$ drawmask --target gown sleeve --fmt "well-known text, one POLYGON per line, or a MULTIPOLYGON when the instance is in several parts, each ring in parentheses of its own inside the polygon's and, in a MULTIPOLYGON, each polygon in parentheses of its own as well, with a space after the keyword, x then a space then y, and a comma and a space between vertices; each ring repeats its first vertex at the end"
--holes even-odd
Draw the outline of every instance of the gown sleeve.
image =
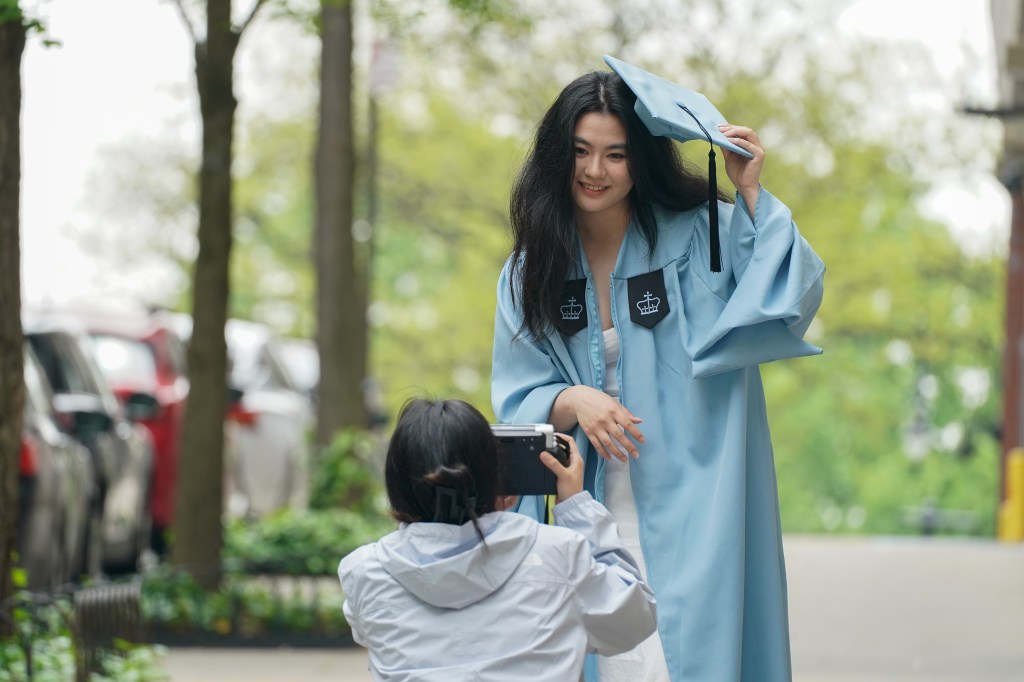
MULTIPOLYGON (((802 339, 822 301, 825 265, 797 230, 788 207, 762 188, 759 193, 753 221, 742 198, 738 194, 737 205, 720 204, 721 225, 728 233, 723 240, 725 261, 722 273, 710 273, 706 245, 696 243, 691 247, 692 276, 701 279, 701 289, 712 292, 713 297, 688 296, 685 312, 690 328, 702 330, 689 336, 688 351, 693 363, 693 378, 700 378, 730 370, 780 359, 820 354, 822 350, 802 339), (708 313, 708 305, 716 309, 708 313)), ((704 239, 705 230, 695 230, 694 242, 704 239)))
POLYGON ((522 314, 513 302, 509 286, 511 259, 503 269, 498 281, 492 366, 492 406, 499 423, 547 423, 554 400, 561 391, 579 382, 567 355, 561 358, 549 339, 535 340, 524 333, 516 338, 522 323, 522 314))
POLYGON ((653 593, 642 577, 634 558, 623 547, 610 513, 586 492, 582 492, 554 506, 553 512, 556 524, 574 530, 582 536, 570 548, 571 579, 588 638, 588 650, 608 656, 628 651, 652 634, 656 628, 656 604, 653 593))

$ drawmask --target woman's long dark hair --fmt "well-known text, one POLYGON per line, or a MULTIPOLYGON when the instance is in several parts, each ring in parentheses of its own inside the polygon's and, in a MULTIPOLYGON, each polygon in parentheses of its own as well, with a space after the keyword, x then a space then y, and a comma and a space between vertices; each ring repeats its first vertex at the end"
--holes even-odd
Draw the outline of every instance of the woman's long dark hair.
POLYGON ((497 442, 486 419, 476 408, 461 400, 433 400, 418 398, 407 403, 402 410, 388 448, 385 466, 385 484, 393 516, 399 521, 409 523, 430 521, 459 524, 470 520, 483 539, 477 521, 479 516, 495 510, 495 501, 500 489, 501 470, 497 442))
POLYGON ((575 125, 580 116, 592 112, 617 115, 626 129, 628 167, 634 185, 629 197, 634 216, 652 255, 656 246, 657 228, 654 210, 655 204, 674 211, 688 210, 708 200, 708 180, 684 162, 670 138, 651 136, 634 111, 635 96, 618 75, 609 71, 596 71, 577 78, 563 89, 539 124, 533 148, 512 187, 510 209, 513 243, 510 284, 513 301, 518 297, 524 318, 520 331, 538 339, 561 325, 560 305, 563 287, 575 258, 572 186, 575 167, 574 143, 575 125))

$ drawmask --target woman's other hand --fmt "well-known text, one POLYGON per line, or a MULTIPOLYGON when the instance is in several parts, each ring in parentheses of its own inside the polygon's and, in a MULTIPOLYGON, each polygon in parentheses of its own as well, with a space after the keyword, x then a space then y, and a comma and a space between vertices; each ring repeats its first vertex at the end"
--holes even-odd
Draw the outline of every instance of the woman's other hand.
POLYGON ((567 388, 559 394, 552 409, 551 421, 557 428, 565 430, 578 423, 599 455, 609 460, 613 457, 625 462, 630 457, 639 458, 637 443, 643 444, 646 440, 637 426, 643 420, 635 416, 618 401, 602 391, 587 386, 579 385, 567 388))
POLYGON ((583 490, 584 465, 573 437, 558 433, 560 437, 568 444, 568 460, 567 465, 563 465, 556 457, 546 451, 540 453, 541 462, 556 475, 556 501, 560 503, 583 490))
POLYGON ((765 156, 765 151, 760 142, 758 135, 751 128, 726 124, 720 124, 719 129, 731 142, 753 154, 753 158, 748 158, 740 154, 724 149, 726 172, 732 183, 743 198, 751 212, 755 211, 756 202, 760 187, 760 177, 765 156))

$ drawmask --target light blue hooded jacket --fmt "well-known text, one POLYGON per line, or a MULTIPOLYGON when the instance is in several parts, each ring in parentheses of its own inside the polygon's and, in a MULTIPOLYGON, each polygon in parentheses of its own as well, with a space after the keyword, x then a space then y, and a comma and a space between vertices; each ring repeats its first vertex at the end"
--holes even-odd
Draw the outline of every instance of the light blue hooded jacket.
POLYGON ((482 545, 472 524, 410 523, 373 544, 360 547, 341 561, 338 572, 345 596, 344 612, 356 642, 368 648, 373 679, 392 682, 560 682, 580 680, 586 650, 611 655, 629 650, 655 631, 655 602, 632 557, 623 548, 610 514, 585 491, 554 506, 553 516, 559 527, 542 525, 520 514, 494 511, 478 521, 487 543, 482 545))
MULTIPOLYGON (((788 207, 761 188, 753 222, 740 196, 736 205, 719 202, 723 271, 710 272, 707 204, 682 213, 656 211, 660 231, 653 258, 637 225, 630 224, 611 277, 611 315, 620 338, 620 358, 616 370, 621 402, 643 422, 639 426, 646 439, 629 468, 649 581, 659 602, 658 629, 673 682, 777 682, 791 680, 786 587, 773 454, 758 363, 821 353, 820 349, 802 340, 822 298, 824 265, 797 230, 788 207)), ((605 384, 602 332, 593 282, 583 249, 579 247, 577 266, 566 287, 563 317, 583 327, 569 336, 554 331, 539 341, 518 333, 523 319, 509 292, 509 260, 498 279, 491 400, 498 420, 507 423, 547 423, 554 398, 567 387, 581 384, 601 389, 605 384)), ((604 460, 595 454, 579 428, 575 437, 586 462, 586 486, 602 500, 604 460)), ((537 498, 523 499, 519 511, 541 519, 542 504, 537 498)))

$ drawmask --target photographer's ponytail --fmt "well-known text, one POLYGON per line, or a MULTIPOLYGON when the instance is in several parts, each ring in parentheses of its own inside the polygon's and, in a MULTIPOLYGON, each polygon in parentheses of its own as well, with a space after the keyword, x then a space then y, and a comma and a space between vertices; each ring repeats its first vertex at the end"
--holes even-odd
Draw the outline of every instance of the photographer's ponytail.
POLYGON ((471 521, 479 537, 483 541, 483 536, 478 524, 480 513, 478 509, 478 498, 474 495, 475 485, 472 474, 466 465, 461 463, 452 467, 441 467, 420 479, 433 488, 434 508, 430 521, 458 525, 471 521))
POLYGON ((495 502, 500 486, 500 469, 496 441, 484 416, 469 404, 459 400, 437 400, 415 399, 406 404, 401 413, 389 446, 385 468, 385 481, 393 516, 399 521, 407 523, 430 522, 460 525, 471 521, 479 537, 484 540, 478 521, 479 517, 495 510, 495 502))

